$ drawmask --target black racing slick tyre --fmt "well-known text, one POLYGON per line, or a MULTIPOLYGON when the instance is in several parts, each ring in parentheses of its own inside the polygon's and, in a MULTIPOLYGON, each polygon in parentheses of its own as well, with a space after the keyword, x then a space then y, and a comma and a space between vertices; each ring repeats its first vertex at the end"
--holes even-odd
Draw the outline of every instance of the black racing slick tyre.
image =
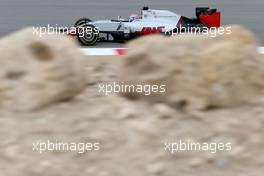
POLYGON ((87 18, 82 18, 77 21, 76 22, 74 25, 74 27, 77 27, 88 23, 92 21, 91 20, 87 18))
POLYGON ((197 30, 202 32, 203 31, 209 29, 209 27, 203 24, 198 24, 195 26, 197 29, 197 30))
POLYGON ((77 36, 79 41, 82 45, 89 46, 95 45, 99 39, 99 32, 97 28, 96 30, 96 27, 92 25, 86 25, 78 28, 78 32, 77 36))

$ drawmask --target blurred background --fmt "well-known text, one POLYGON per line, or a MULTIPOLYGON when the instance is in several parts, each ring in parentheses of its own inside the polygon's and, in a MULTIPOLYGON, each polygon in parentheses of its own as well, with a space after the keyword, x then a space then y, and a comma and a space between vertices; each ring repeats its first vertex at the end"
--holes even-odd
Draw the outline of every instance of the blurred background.
POLYGON ((139 13, 141 8, 146 5, 158 9, 167 9, 186 16, 191 17, 195 15, 195 7, 202 6, 206 6, 217 7, 222 13, 222 24, 240 24, 245 26, 254 32, 263 43, 264 39, 264 35, 262 32, 264 29, 264 25, 263 23, 264 13, 263 9, 264 5, 264 0, 223 0, 221 1, 215 0, 167 0, 91 0, 0 0, 0 36, 2 36, 27 26, 46 26, 47 24, 63 26, 70 26, 78 19, 82 17, 87 17, 91 19, 102 19, 115 18, 120 15, 125 18, 129 16, 132 13, 139 13))

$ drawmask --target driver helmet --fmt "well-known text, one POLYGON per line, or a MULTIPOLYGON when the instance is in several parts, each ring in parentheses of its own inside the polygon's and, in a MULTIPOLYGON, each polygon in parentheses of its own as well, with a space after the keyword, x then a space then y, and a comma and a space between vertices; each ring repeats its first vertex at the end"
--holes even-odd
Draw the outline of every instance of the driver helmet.
POLYGON ((131 14, 129 18, 130 22, 132 22, 140 18, 138 14, 131 14))

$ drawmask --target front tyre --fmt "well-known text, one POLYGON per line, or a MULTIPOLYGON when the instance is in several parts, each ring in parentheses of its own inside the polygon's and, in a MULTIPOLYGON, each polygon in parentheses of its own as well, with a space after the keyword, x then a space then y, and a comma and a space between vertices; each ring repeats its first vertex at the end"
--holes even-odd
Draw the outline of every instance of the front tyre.
POLYGON ((74 27, 77 27, 88 23, 92 21, 91 20, 87 18, 82 18, 78 20, 74 25, 74 27))
POLYGON ((79 42, 83 45, 88 46, 92 46, 96 44, 99 39, 99 32, 96 28, 95 26, 91 25, 86 25, 82 27, 79 27, 78 30, 78 35, 77 35, 79 42))

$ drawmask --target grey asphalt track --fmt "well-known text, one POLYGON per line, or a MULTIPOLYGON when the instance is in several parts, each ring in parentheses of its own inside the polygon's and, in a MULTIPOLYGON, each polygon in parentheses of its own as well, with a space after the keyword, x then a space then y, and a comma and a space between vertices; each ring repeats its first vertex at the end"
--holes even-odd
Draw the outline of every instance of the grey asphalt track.
MULTIPOLYGON (((262 44, 264 43, 264 18, 264 0, 202 0, 196 1, 198 0, 0 0, 0 36, 3 36, 25 27, 30 26, 48 26, 46 24, 62 26, 71 26, 79 17, 88 17, 92 19, 101 19, 116 18, 119 14, 123 17, 129 16, 129 14, 139 12, 143 5, 147 5, 155 9, 168 9, 183 15, 191 17, 194 16, 196 6, 206 6, 217 7, 222 13, 222 24, 240 24, 245 26, 255 32, 262 44)), ((121 44, 100 44, 99 47, 121 47, 121 44)))

